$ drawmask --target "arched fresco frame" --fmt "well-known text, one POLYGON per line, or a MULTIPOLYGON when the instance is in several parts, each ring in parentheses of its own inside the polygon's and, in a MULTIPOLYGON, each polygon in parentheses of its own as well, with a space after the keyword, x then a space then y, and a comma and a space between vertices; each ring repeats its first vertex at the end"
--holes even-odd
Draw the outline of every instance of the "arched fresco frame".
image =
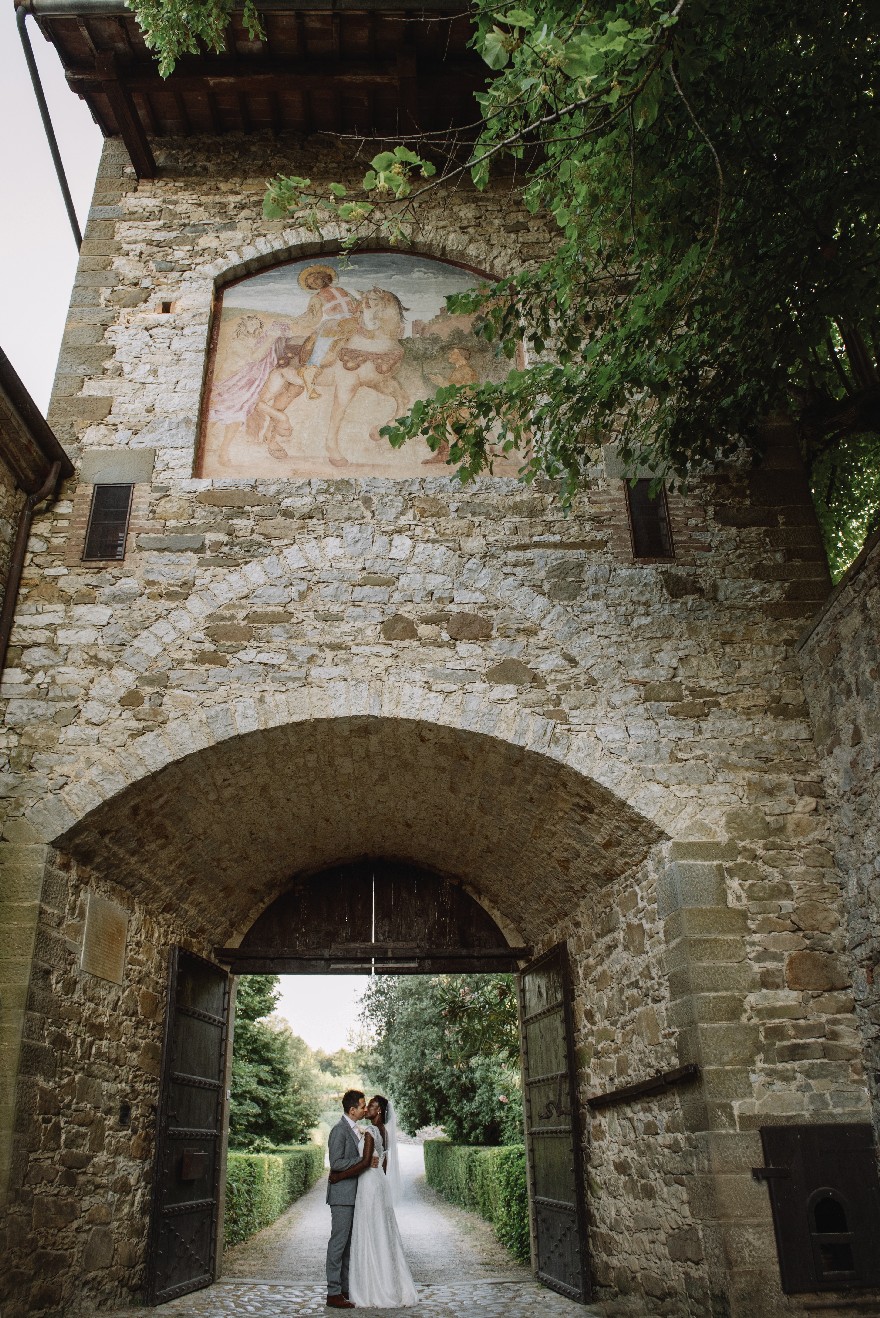
MULTIPOLYGON (((196 475, 216 479, 287 479, 342 476, 415 478, 447 473, 448 443, 433 453, 424 440, 412 439, 401 449, 392 449, 380 432, 383 426, 444 385, 468 386, 505 378, 511 364, 498 347, 473 334, 473 317, 449 314, 445 296, 473 287, 492 277, 468 265, 432 255, 375 249, 344 258, 334 254, 288 257, 226 281, 216 292, 201 405, 196 475)), ((493 473, 515 477, 522 463, 520 454, 493 454, 493 473)))

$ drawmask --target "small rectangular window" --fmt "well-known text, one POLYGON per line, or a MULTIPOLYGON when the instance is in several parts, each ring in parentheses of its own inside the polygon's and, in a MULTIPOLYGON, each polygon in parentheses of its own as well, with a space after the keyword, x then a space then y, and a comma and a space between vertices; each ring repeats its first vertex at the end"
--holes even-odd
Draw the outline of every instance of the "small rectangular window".
POLYGON ((633 557, 637 559, 671 559, 674 555, 665 489, 661 487, 652 498, 650 479, 638 479, 633 486, 625 484, 633 557))
POLYGON ((94 486, 90 515, 82 560, 120 560, 124 559, 133 488, 133 484, 105 484, 94 486))

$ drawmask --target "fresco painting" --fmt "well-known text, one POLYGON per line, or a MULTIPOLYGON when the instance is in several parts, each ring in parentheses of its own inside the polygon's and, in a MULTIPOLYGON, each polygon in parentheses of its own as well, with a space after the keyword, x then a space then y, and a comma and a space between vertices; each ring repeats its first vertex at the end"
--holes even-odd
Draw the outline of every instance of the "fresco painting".
MULTIPOLYGON (((470 271, 438 261, 401 254, 369 253, 349 258, 313 258, 281 266, 231 285, 223 295, 204 403, 200 475, 215 478, 271 478, 375 476, 398 478, 454 474, 446 462, 448 445, 433 454, 424 440, 414 439, 396 451, 380 433, 380 428, 444 385, 503 380, 512 365, 494 346, 475 337, 470 318, 447 312, 445 296, 471 288, 479 281, 470 271)), ((516 476, 523 458, 516 453, 494 458, 494 475, 516 476)))

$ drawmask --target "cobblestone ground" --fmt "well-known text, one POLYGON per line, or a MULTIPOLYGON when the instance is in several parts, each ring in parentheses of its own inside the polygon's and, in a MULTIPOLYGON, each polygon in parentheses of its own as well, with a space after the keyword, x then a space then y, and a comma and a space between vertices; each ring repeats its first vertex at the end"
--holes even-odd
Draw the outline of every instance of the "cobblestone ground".
MULTIPOLYGON (((423 1318, 598 1318, 602 1310, 573 1303, 532 1282, 476 1282, 420 1286, 418 1309, 357 1309, 366 1318, 392 1318, 396 1315, 423 1318)), ((301 1286, 273 1282, 224 1279, 208 1289, 162 1306, 153 1312, 178 1318, 228 1318, 232 1315, 249 1315, 253 1318, 301 1318, 332 1313, 325 1306, 326 1292, 324 1285, 301 1286)), ((118 1312, 112 1318, 143 1318, 143 1309, 118 1312)))
MULTIPOLYGON (((422 1152, 419 1146, 401 1146, 403 1193, 398 1213, 405 1249, 419 1292, 418 1318, 591 1318, 602 1310, 575 1304, 543 1287, 499 1245, 489 1225, 477 1216, 443 1202, 424 1182, 422 1152)), ((231 1315, 250 1315, 254 1318, 297 1318, 327 1314, 323 1270, 330 1215, 324 1200, 326 1185, 323 1181, 268 1228, 225 1254, 223 1279, 210 1288, 161 1306, 155 1313, 175 1318, 227 1318, 231 1315)), ((414 1309, 359 1309, 360 1313, 384 1318, 414 1314, 414 1309)), ((112 1318, 143 1318, 143 1310, 118 1311, 112 1318)))

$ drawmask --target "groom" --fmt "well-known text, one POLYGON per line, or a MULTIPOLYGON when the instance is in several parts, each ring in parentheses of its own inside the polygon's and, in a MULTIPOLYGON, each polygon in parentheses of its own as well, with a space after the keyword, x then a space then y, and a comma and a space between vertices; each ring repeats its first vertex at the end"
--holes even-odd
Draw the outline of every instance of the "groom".
POLYGON ((354 1208, 357 1191, 357 1176, 367 1168, 361 1165, 364 1143, 364 1131, 356 1124, 366 1113, 365 1095, 360 1091, 348 1090, 342 1098, 343 1116, 330 1131, 328 1145, 330 1168, 332 1173, 349 1172, 348 1176, 328 1185, 326 1202, 330 1205, 332 1224, 326 1259, 327 1291, 327 1307, 353 1309, 354 1305, 348 1298, 348 1276, 354 1208))

